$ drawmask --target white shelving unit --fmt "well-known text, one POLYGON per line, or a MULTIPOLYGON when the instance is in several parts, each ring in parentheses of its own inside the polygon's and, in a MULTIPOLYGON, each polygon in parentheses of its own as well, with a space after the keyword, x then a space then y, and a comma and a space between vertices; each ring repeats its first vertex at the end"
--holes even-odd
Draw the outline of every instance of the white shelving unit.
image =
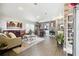
POLYGON ((73 28, 74 30, 73 25, 73 14, 69 14, 65 17, 64 24, 65 28, 64 29, 64 34, 65 38, 63 39, 65 39, 64 46, 64 50, 66 53, 66 55, 73 55, 73 28))
POLYGON ((74 36, 75 38, 74 33, 74 9, 70 8, 67 3, 66 5, 65 3, 64 8, 64 45, 63 50, 64 50, 66 55, 68 56, 69 55, 74 55, 74 49, 73 51, 74 45, 74 36))

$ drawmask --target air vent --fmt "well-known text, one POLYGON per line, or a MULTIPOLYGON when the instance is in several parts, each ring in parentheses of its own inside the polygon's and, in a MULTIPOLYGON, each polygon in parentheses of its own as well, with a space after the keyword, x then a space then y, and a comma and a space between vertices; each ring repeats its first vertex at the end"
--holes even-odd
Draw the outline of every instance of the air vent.
POLYGON ((39 5, 36 3, 34 3, 34 5, 39 5))
POLYGON ((47 15, 47 12, 45 12, 45 15, 47 15))

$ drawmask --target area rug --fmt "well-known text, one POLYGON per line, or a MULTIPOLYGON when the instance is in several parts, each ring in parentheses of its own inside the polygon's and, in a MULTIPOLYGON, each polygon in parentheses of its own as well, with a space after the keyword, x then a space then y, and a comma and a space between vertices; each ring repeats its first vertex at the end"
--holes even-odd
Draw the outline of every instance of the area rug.
POLYGON ((21 47, 14 48, 13 50, 16 54, 20 54, 20 53, 25 51, 29 48, 30 48, 35 45, 45 40, 46 39, 42 38, 37 37, 36 40, 32 41, 32 43, 30 44, 27 42, 23 42, 21 46, 21 47))

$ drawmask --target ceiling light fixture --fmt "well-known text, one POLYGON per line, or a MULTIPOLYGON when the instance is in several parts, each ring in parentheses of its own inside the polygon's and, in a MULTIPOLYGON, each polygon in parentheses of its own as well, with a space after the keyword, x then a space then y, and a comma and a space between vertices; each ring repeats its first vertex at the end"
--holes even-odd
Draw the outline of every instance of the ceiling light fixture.
POLYGON ((41 18, 39 17, 41 16, 36 16, 37 19, 41 18))
POLYGON ((23 9, 24 11, 24 8, 20 6, 19 8, 18 6, 18 10, 22 11, 23 9))

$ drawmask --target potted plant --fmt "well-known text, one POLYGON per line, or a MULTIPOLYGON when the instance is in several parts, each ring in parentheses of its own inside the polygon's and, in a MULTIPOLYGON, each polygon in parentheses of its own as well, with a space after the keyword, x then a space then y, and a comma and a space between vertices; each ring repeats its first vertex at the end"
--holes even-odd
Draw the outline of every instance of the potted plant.
POLYGON ((57 45, 59 46, 63 46, 64 40, 64 34, 62 33, 58 34, 56 37, 57 45))
POLYGON ((30 28, 29 33, 30 36, 32 34, 32 30, 30 28))

